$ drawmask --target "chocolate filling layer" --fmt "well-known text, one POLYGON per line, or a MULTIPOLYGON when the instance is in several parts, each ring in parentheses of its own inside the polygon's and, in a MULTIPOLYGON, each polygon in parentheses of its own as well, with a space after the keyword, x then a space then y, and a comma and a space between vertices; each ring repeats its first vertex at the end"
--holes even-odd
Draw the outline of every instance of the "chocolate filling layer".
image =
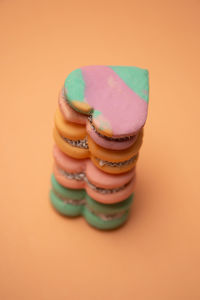
POLYGON ((61 136, 64 141, 71 145, 75 147, 86 149, 88 149, 88 147, 87 136, 85 139, 79 140, 72 140, 65 137, 61 136))
POLYGON ((111 162, 99 159, 100 158, 95 157, 95 158, 98 162, 100 166, 104 166, 105 165, 113 167, 119 167, 128 165, 136 160, 138 156, 138 154, 134 155, 131 159, 121 162, 111 162))
POLYGON ((118 192, 124 189, 129 185, 130 181, 124 185, 116 188, 111 189, 107 189, 99 187, 96 186, 89 181, 86 176, 85 173, 81 172, 82 173, 69 173, 60 168, 58 168, 59 173, 66 177, 68 179, 73 179, 79 181, 85 181, 88 185, 90 188, 99 193, 104 194, 110 194, 118 192))
POLYGON ((88 118, 88 119, 90 123, 92 128, 95 132, 96 133, 101 137, 109 141, 122 142, 134 139, 135 137, 135 135, 129 136, 118 138, 110 137, 103 135, 97 131, 95 127, 92 123, 92 117, 91 114, 88 118))

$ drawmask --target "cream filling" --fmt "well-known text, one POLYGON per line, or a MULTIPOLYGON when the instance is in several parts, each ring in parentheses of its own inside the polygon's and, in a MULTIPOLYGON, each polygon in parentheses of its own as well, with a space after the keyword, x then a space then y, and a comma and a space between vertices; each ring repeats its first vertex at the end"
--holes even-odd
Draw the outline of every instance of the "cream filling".
POLYGON ((99 213, 90 208, 86 203, 86 205, 87 209, 93 214, 101 219, 105 221, 108 221, 120 218, 124 215, 126 211, 122 211, 117 213, 108 213, 110 214, 103 213, 99 213))
POLYGON ((65 137, 61 136, 64 141, 71 145, 75 147, 86 149, 90 148, 88 146, 87 136, 85 139, 79 140, 72 140, 65 137))
POLYGON ((61 174, 68 179, 73 179, 79 181, 85 181, 88 185, 90 188, 99 193, 104 194, 112 194, 121 191, 127 187, 131 181, 130 181, 124 185, 116 188, 111 189, 107 189, 95 186, 95 185, 91 183, 83 172, 79 173, 69 173, 60 168, 58 168, 59 173, 61 174))
POLYGON ((128 136, 119 138, 110 137, 103 135, 97 131, 95 127, 92 123, 92 117, 91 114, 88 118, 88 119, 90 123, 92 128, 95 132, 96 133, 102 138, 103 138, 109 141, 120 142, 128 141, 131 140, 135 138, 135 135, 128 136))
POLYGON ((95 158, 98 162, 100 166, 105 166, 103 165, 114 167, 120 167, 128 165, 133 162, 137 159, 138 154, 134 155, 131 159, 121 162, 111 162, 99 159, 100 158, 95 157, 95 158))

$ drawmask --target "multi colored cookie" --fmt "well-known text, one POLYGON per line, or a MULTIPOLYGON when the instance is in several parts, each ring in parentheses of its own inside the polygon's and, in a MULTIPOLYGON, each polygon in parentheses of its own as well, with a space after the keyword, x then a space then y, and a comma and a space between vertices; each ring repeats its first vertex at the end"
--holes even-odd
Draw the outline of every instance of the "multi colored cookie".
POLYGON ((77 216, 82 215, 91 226, 101 229, 114 229, 124 224, 128 216, 133 197, 133 192, 136 178, 135 169, 143 139, 143 127, 146 121, 148 108, 149 94, 148 71, 137 67, 119 66, 86 66, 75 70, 69 74, 59 95, 58 106, 55 117, 54 139, 56 144, 53 151, 55 161, 52 178, 52 189, 50 193, 51 203, 58 212, 66 216, 77 216))
POLYGON ((77 160, 72 158, 61 152, 57 146, 55 146, 53 153, 55 161, 54 170, 54 175, 57 181, 63 186, 67 188, 74 189, 85 189, 88 195, 98 202, 108 204, 120 202, 124 199, 128 197, 133 193, 135 181, 135 169, 132 170, 123 174, 117 175, 108 174, 100 170, 92 163, 90 159, 81 160, 77 160))
POLYGON ((50 192, 50 199, 53 206, 59 213, 65 216, 75 217, 76 216, 82 215, 90 225, 99 229, 104 230, 108 230, 117 228, 125 223, 128 217, 129 212, 133 199, 133 194, 123 201, 116 204, 106 204, 98 203, 82 190, 74 190, 64 187, 57 182, 53 174, 51 180, 52 185, 52 189, 50 192))
POLYGON ((109 66, 85 66, 70 73, 65 81, 64 88, 65 99, 72 108, 78 112, 89 116, 89 124, 87 126, 87 130, 92 139, 98 144, 105 148, 116 150, 124 149, 130 147, 135 141, 138 133, 144 125, 147 118, 149 85, 148 84, 148 71, 137 67, 109 66))

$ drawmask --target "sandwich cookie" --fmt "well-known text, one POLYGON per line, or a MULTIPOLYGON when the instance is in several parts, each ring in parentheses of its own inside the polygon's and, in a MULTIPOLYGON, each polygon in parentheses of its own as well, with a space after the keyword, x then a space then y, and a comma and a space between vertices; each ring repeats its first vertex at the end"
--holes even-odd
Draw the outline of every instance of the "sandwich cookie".
POLYGON ((133 199, 133 194, 123 201, 119 203, 115 204, 105 204, 99 203, 92 199, 89 195, 85 194, 83 190, 73 190, 64 187, 58 183, 52 174, 51 182, 52 186, 52 190, 50 192, 50 197, 51 203, 56 210, 60 213, 65 216, 69 216, 73 217, 77 216, 82 215, 90 225, 99 229, 105 230, 114 229, 124 224, 128 218, 130 207, 132 203, 133 199))
POLYGON ((78 112, 89 116, 87 127, 87 132, 97 144, 105 148, 115 150, 121 150, 130 147, 136 140, 138 135, 145 123, 147 115, 149 95, 148 72, 149 71, 135 67, 111 66, 85 66, 70 73, 65 81, 64 88, 64 95, 66 100, 71 107, 78 112))
POLYGON ((135 142, 132 146, 127 149, 121 150, 112 150, 106 149, 98 145, 88 136, 88 143, 90 151, 91 159, 95 166, 107 173, 114 174, 119 174, 127 172, 131 170, 135 166, 138 159, 139 154, 139 150, 142 144, 143 135, 143 131, 140 131, 135 142))
POLYGON ((69 122, 65 119, 59 109, 57 109, 55 117, 54 139, 59 148, 65 153, 72 157, 76 158, 77 159, 81 159, 89 157, 89 152, 86 134, 86 130, 85 126, 82 125, 69 122))
POLYGON ((127 198, 133 193, 135 182, 135 169, 123 174, 117 175, 106 174, 97 168, 95 166, 90 160, 76 160, 68 156, 60 151, 56 145, 53 152, 55 161, 54 170, 54 175, 57 181, 63 186, 67 188, 76 189, 85 189, 88 195, 98 202, 108 204, 120 202, 127 198))
POLYGON ((123 201, 119 203, 107 205, 99 203, 95 201, 88 195, 86 195, 86 204, 83 211, 83 215, 88 223, 92 226, 102 230, 108 230, 115 229, 121 226, 126 222, 128 218, 131 205, 133 201, 133 194, 123 201))

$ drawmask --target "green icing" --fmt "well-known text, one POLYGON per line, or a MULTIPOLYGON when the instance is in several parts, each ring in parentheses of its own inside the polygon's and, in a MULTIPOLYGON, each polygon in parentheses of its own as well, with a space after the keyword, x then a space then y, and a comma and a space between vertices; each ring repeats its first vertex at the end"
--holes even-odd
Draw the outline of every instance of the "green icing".
POLYGON ((68 100, 77 100, 81 102, 83 102, 84 101, 85 83, 83 78, 81 69, 76 69, 70 73, 66 79, 64 84, 65 90, 66 95, 68 100))
POLYGON ((149 85, 148 74, 148 70, 142 69, 137 67, 123 66, 109 66, 130 88, 143 99, 147 102, 149 101, 149 85))

